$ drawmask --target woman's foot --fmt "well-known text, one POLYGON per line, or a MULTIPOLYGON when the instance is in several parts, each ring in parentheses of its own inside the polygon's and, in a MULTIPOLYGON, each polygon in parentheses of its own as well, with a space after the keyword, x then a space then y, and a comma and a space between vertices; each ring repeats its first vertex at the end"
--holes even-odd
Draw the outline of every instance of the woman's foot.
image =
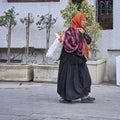
POLYGON ((69 100, 61 98, 59 100, 60 103, 71 103, 72 101, 73 100, 69 100))
POLYGON ((87 96, 89 97, 83 98, 81 99, 81 103, 93 103, 96 99, 93 97, 87 96))

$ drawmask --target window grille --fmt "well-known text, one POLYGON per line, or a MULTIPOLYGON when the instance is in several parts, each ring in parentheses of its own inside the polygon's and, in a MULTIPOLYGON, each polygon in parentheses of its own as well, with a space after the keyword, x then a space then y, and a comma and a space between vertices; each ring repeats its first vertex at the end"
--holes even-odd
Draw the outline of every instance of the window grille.
POLYGON ((113 0, 98 0, 97 3, 97 9, 98 21, 104 30, 105 29, 113 29, 113 0))

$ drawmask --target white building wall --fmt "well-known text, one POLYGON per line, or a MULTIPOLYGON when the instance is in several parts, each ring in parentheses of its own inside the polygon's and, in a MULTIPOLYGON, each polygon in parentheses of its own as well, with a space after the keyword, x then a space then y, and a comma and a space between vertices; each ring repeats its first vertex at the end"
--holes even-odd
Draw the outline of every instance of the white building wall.
MULTIPOLYGON (((26 40, 25 31, 25 26, 23 25, 22 24, 19 19, 22 18, 26 17, 28 13, 32 13, 34 18, 34 24, 31 25, 30 32, 30 47, 41 48, 45 48, 46 46, 46 34, 45 30, 39 31, 36 25, 36 21, 37 22, 39 18, 38 19, 37 15, 45 15, 49 13, 53 15, 53 18, 57 18, 57 22, 54 25, 53 29, 51 29, 51 38, 50 42, 54 39, 55 35, 53 34, 57 31, 59 31, 64 29, 63 26, 63 21, 60 14, 60 10, 66 6, 67 2, 68 1, 60 0, 60 2, 29 2, 21 3, 23 2, 15 3, 8 3, 7 0, 2 0, 2 2, 0 2, 0 16, 2 16, 4 11, 6 11, 14 6, 15 8, 15 12, 20 14, 16 17, 18 21, 16 26, 15 27, 12 32, 12 47, 24 47, 26 43, 25 38, 26 40)), ((0 47, 7 47, 7 43, 6 38, 7 31, 4 27, 0 27, 0 47)))
POLYGON ((114 0, 113 3, 113 29, 111 30, 103 30, 102 33, 102 37, 99 41, 99 44, 98 45, 100 49, 100 54, 98 55, 102 56, 106 56, 104 57, 108 56, 107 49, 120 49, 120 32, 119 34, 120 28, 120 15, 119 10, 120 12, 120 6, 119 8, 120 4, 120 1, 118 0, 114 0))
POLYGON ((114 25, 114 31, 113 32, 114 34, 112 42, 112 48, 119 49, 120 49, 120 11, 119 13, 120 9, 120 6, 119 8, 120 4, 120 1, 118 0, 114 0, 114 7, 113 11, 114 13, 113 14, 114 18, 113 16, 114 20, 114 23, 113 21, 114 25))
POLYGON ((111 30, 103 30, 102 32, 102 36, 99 41, 98 44, 100 51, 98 54, 98 56, 101 56, 106 58, 107 60, 106 73, 105 80, 111 80, 115 81, 116 79, 116 56, 120 55, 120 31, 119 33, 120 29, 120 12, 119 14, 120 8, 120 1, 118 0, 113 0, 113 29, 111 30))
MULTIPOLYGON (((106 58, 107 62, 105 79, 108 80, 115 80, 115 57, 120 54, 120 13, 119 14, 120 8, 120 0, 113 0, 113 29, 111 30, 102 30, 102 36, 98 42, 98 45, 100 52, 98 52, 98 57, 101 57, 106 58), (119 50, 116 51, 115 49, 119 49, 119 50), (110 49, 110 51, 107 50, 110 49)), ((60 11, 62 9, 67 5, 68 0, 60 0, 60 2, 42 2, 33 3, 35 2, 29 3, 8 3, 7 0, 2 0, 0 3, 0 17, 3 13, 3 12, 7 10, 13 6, 15 6, 15 11, 21 15, 18 16, 18 20, 26 16, 28 12, 31 12, 33 15, 35 19, 35 23, 37 20, 38 20, 37 15, 43 15, 49 13, 50 13, 56 18, 57 16, 57 21, 54 26, 54 27, 51 31, 51 35, 50 42, 51 44, 54 39, 54 32, 66 29, 66 28, 63 27, 63 19, 61 18, 60 11)), ((39 32, 34 22, 34 24, 31 26, 30 37, 30 45, 31 47, 40 48, 45 48, 46 46, 46 44, 45 31, 40 31, 39 32)), ((25 31, 24 27, 26 26, 22 26, 20 22, 18 22, 17 26, 14 28, 12 36, 12 46, 15 47, 24 47, 25 45, 25 31)), ((6 30, 2 28, 0 28, 0 47, 6 47, 7 45, 6 38, 5 36, 6 30)), ((89 3, 93 5, 96 5, 96 0, 88 0, 89 3)))

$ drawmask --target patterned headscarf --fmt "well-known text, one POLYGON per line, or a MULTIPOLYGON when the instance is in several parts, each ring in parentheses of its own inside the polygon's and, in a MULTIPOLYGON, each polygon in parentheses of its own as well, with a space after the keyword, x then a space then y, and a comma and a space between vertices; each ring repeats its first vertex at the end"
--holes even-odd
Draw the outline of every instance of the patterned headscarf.
POLYGON ((82 27, 85 31, 85 26, 84 29, 81 25, 81 21, 84 20, 86 21, 86 16, 84 14, 78 13, 80 14, 77 14, 72 18, 71 23, 71 27, 75 28, 79 28, 82 27))
POLYGON ((84 39, 82 44, 80 41, 78 45, 79 38, 76 37, 78 33, 78 35, 80 34, 78 30, 74 28, 78 28, 82 27, 85 31, 85 26, 84 29, 81 25, 81 21, 84 20, 86 20, 86 16, 83 14, 78 14, 74 16, 71 21, 71 28, 69 28, 66 32, 65 37, 65 41, 64 39, 65 43, 65 47, 64 47, 67 53, 68 52, 70 53, 76 51, 77 49, 77 54, 80 56, 84 54, 88 59, 89 55, 89 51, 87 43, 85 39, 84 39))

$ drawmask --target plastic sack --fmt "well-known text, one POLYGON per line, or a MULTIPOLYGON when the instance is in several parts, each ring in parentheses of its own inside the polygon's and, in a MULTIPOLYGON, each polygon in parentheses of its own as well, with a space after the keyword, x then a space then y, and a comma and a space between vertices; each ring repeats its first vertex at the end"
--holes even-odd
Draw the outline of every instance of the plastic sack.
POLYGON ((63 35, 60 34, 59 33, 55 33, 56 38, 55 39, 53 43, 49 48, 46 54, 46 57, 52 58, 52 59, 58 60, 61 54, 62 48, 63 48, 63 35), (61 37, 62 37, 62 38, 61 37), (61 40, 62 39, 62 40, 61 40))

